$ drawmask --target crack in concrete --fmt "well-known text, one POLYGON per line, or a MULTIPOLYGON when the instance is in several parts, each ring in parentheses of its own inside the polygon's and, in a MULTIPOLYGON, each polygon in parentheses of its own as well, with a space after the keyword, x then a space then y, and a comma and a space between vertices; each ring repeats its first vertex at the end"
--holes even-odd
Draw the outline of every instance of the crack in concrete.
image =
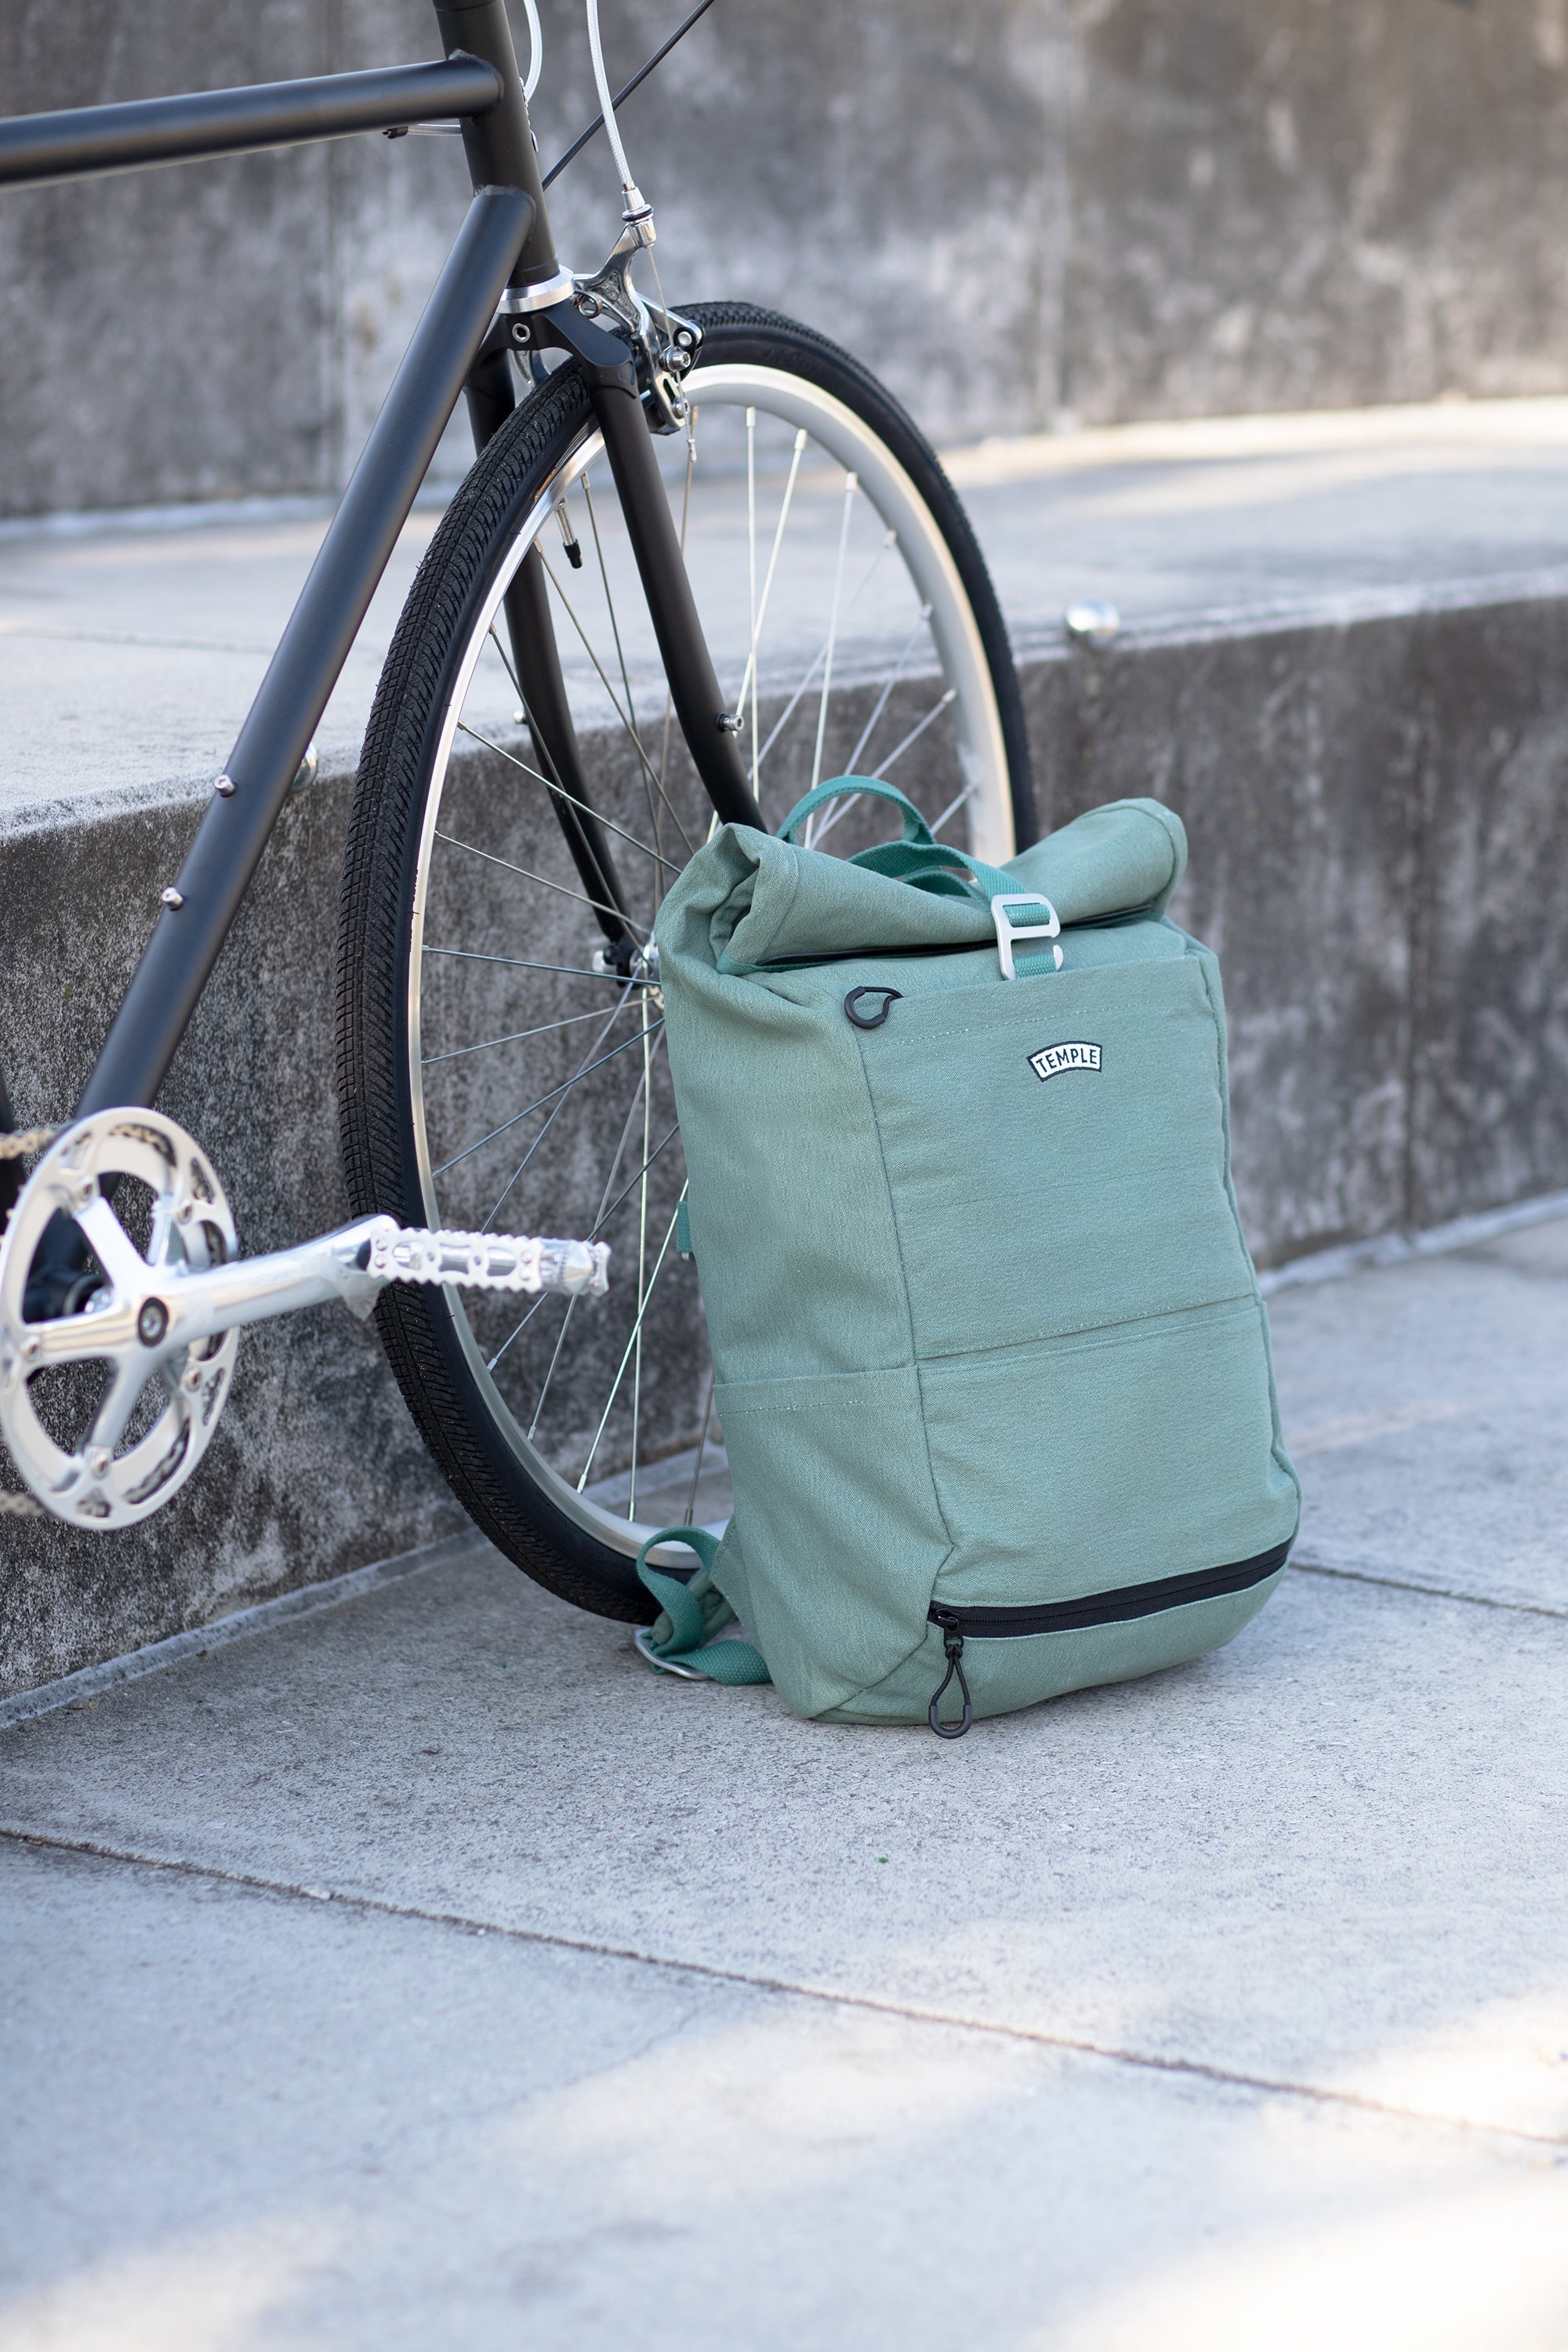
POLYGON ((1510 1613, 1527 1614, 1561 1622, 1568 1619, 1568 1608, 1559 1608, 1544 1603, 1513 1601, 1375 1572, 1337 1567, 1318 1561, 1291 1559, 1290 1569, 1308 1574, 1449 1600, 1474 1606, 1510 1613))
POLYGON ((296 1900, 333 1903, 362 1913, 408 1920, 607 1959, 839 2008, 1016 2042, 1234 2090, 1242 2090, 1530 2146, 1568 2150, 1568 2132, 1538 2131, 1401 2105, 1361 2093, 1226 2067, 1210 2062, 1149 2052, 911 2002, 904 2002, 559 1932, 521 1927, 366 1895, 352 1894, 176 1856, 160 1855, 0 1822, 0 1839, 41 1850, 82 1855, 296 1900))

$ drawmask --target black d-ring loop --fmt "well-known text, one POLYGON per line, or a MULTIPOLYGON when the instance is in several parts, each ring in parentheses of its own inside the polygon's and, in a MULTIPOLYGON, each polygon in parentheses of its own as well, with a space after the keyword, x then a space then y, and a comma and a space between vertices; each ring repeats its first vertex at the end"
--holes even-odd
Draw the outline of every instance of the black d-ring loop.
POLYGON ((844 1010, 853 1024, 867 1031, 880 1026, 887 1021, 891 1002, 901 1001, 903 992, 892 988, 862 986, 851 990, 844 998, 844 1010), (880 1009, 870 1014, 862 1013, 858 1008, 858 1001, 866 996, 882 999, 880 1009))

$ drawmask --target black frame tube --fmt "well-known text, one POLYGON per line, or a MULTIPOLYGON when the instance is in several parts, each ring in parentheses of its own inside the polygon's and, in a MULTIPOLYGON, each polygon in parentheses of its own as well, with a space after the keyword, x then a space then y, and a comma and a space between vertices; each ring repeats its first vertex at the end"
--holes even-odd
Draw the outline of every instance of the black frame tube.
POLYGON ((39 184, 331 139, 453 117, 468 120, 500 107, 505 93, 504 75, 495 66, 474 56, 447 55, 446 60, 0 120, 0 184, 39 184))
POLYGON ((519 72, 505 0, 434 0, 437 23, 447 56, 480 60, 499 75, 502 94, 495 106, 463 122, 463 140, 473 188, 498 185, 519 189, 531 198, 535 209, 531 227, 512 273, 510 283, 522 288, 549 280, 559 273, 521 76, 519 72))
POLYGON ((153 1102, 239 907, 444 429, 455 407, 536 213, 530 196, 516 188, 487 187, 477 194, 355 468, 226 766, 233 793, 214 796, 175 882, 184 903, 162 912, 79 1104, 78 1118, 100 1108, 153 1102))

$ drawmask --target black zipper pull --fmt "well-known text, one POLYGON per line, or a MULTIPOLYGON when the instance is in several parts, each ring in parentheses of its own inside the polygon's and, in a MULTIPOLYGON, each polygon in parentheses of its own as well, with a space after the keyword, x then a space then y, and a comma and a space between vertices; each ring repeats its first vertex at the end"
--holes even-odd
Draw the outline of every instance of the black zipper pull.
POLYGON ((928 1718, 931 1730, 940 1738, 951 1739, 962 1738, 973 1723, 973 1702, 961 1663, 964 1642, 960 1619, 955 1612, 933 1603, 929 1612, 929 1622, 937 1624, 943 1632, 947 1672, 929 1705, 928 1718), (943 1724, 939 1717, 940 1703, 955 1675, 963 1703, 962 1720, 956 1724, 943 1724))

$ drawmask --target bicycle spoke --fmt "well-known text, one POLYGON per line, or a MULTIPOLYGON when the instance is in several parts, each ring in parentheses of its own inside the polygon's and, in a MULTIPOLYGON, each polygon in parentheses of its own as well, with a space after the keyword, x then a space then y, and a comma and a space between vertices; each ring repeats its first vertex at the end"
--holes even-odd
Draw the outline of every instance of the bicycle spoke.
MULTIPOLYGON (((568 1097, 563 1097, 563 1103, 556 1106, 556 1109, 552 1112, 543 1128, 506 1187, 490 1215, 495 1214, 517 1179, 522 1172, 543 1139, 545 1135, 568 1097)), ((610 1210, 599 1221, 585 1238, 592 1240, 596 1238, 609 1219, 638 1181, 637 1177, 634 1177, 629 1184, 612 1205, 610 1210)), ((639 1177, 650 1166, 674 1135, 679 1132, 679 1121, 670 1129, 661 1143, 649 1157, 643 1170, 638 1171, 639 1177)), ((482 1230, 489 1230, 489 1220, 488 1217, 482 1230)))
POLYGON ((566 611, 602 683, 618 719, 642 765, 647 782, 653 784, 689 852, 694 847, 656 774, 647 753, 634 725, 622 708, 601 662, 548 561, 542 557, 544 572, 566 611))
POLYGON ((421 950, 424 955, 491 963, 515 969, 537 971, 565 976, 609 982, 618 986, 625 986, 623 976, 614 972, 600 972, 588 968, 565 967, 479 951, 441 947, 425 946, 421 950))
MULTIPOLYGON (((557 775, 547 776, 531 763, 519 758, 486 736, 468 719, 459 718, 458 724, 461 731, 544 786, 546 790, 590 815, 598 815, 568 792, 557 775)), ((623 828, 604 818, 597 818, 599 822, 651 858, 658 858, 659 854, 623 828)), ((526 701, 519 687, 520 709, 516 715, 520 720, 527 720, 531 730, 535 732, 526 701)), ((551 758, 542 733, 536 732, 536 740, 543 746, 543 756, 551 758)), ((552 758, 551 763, 552 770, 555 763, 552 758)))
POLYGON ((597 1239, 617 1211, 679 1130, 678 1122, 668 1129, 661 1141, 648 1156, 643 1166, 616 1197, 607 1211, 604 1212, 586 1237, 590 1241, 597 1239))
POLYGON ((465 719, 459 718, 458 722, 458 730, 508 762, 549 789, 553 789, 550 779, 531 763, 487 737, 465 719))
MULTIPOLYGON (((789 470, 755 619, 747 667, 736 700, 736 709, 742 707, 750 690, 752 699, 754 719, 757 685, 758 648, 765 620, 803 453, 809 438, 804 427, 795 434, 789 470)), ((753 722, 753 747, 756 740, 756 730, 753 722)), ((755 760, 753 763, 753 785, 755 781, 755 760)))
MULTIPOLYGON (((540 1390, 527 1433, 530 1444, 533 1440, 565 1342, 578 1298, 576 1294, 567 1299, 566 1309, 540 1390)), ((640 1072, 621 1129, 620 1137, 600 1199, 601 1213, 624 1157, 626 1142, 632 1130, 638 1101, 646 1080, 640 1072)), ((546 1302, 551 1294, 542 1294, 524 1314, 489 1362, 492 1374, 497 1363, 546 1302)), ((596 1225, 588 1237, 595 1238, 598 1230, 596 1225)))
POLYGON ((502 643, 493 618, 487 634, 494 645, 513 690, 521 703, 524 698, 519 677, 510 657, 502 643))
POLYGON ((949 688, 927 714, 902 740, 873 772, 879 781, 886 776, 887 772, 951 704, 955 698, 957 688, 949 688))
MULTIPOLYGON (((606 1201, 621 1165, 632 1129, 646 1078, 640 1072, 621 1128, 620 1135, 608 1174, 600 1195, 599 1214, 602 1219, 606 1201)), ((539 1393, 527 1437, 531 1442, 547 1398, 577 1300, 575 1295, 568 1299, 566 1311, 539 1393)), ((495 1357, 490 1360, 490 1370, 545 1302, 546 1293, 527 1310, 495 1357)), ((595 1238, 599 1228, 595 1225, 588 1238, 595 1238)))
POLYGON ((582 813, 595 817, 603 827, 672 873, 681 871, 679 865, 663 856, 660 852, 572 794, 563 785, 546 777, 539 771, 493 742, 464 719, 459 724, 463 731, 544 785, 546 789, 582 813))
MULTIPOLYGON (((803 698, 808 691, 827 650, 826 640, 818 650, 759 754, 758 766, 772 749, 803 698)), ((889 530, 879 546, 846 609, 846 614, 853 611, 875 575, 888 551, 897 544, 897 533, 889 530)))
MULTIPOLYGON (((620 1166, 632 1129, 643 1088, 640 1074, 624 1120, 619 1140, 601 1197, 598 1217, 586 1236, 590 1242, 598 1238, 605 1225, 679 1129, 674 1127, 607 1210, 605 1204, 620 1166)), ((491 1371, 516 1339, 550 1298, 551 1294, 542 1294, 525 1313, 489 1364, 491 1371)), ((566 1315, 528 1433, 531 1440, 564 1336, 564 1328, 576 1302, 574 1297, 569 1301, 566 1315)))
MULTIPOLYGON (((548 790, 589 814, 596 814, 565 790, 542 730, 534 727, 531 713, 516 671, 507 655, 492 621, 488 633, 500 656, 509 680, 517 695, 520 707, 515 715, 520 722, 526 722, 543 757, 548 761, 552 773, 547 778, 522 761, 514 762, 545 784, 548 790)), ((651 857, 658 857, 659 852, 648 848, 622 828, 610 824, 608 820, 597 817, 597 822, 604 824, 651 857)), ((629 916, 621 908, 600 908, 600 901, 584 900, 599 910, 608 912, 635 929, 639 927, 632 923, 629 916)), ((568 526, 565 502, 563 497, 555 510, 560 521, 563 538, 567 537, 568 526)), ((466 722, 461 722, 467 732, 481 742, 489 741, 479 732, 466 722)), ((504 758, 510 757, 499 746, 490 743, 489 747, 504 758)), ((657 842, 658 829, 656 823, 654 829, 657 842)))
POLYGON ((480 1052, 494 1049, 599 1018, 599 1011, 595 1011, 566 1017, 559 1021, 540 1024, 524 1031, 486 1040, 436 1055, 422 1056, 421 1066, 427 1067, 480 1052))
POLYGON ((975 794, 978 789, 977 784, 972 782, 967 785, 932 823, 931 827, 933 836, 939 835, 942 829, 975 794))
MULTIPOLYGON (((898 682, 909 653, 920 635, 931 609, 929 604, 922 606, 921 614, 902 650, 897 667, 884 687, 864 730, 846 763, 845 773, 858 774, 859 759, 898 682)), ((854 805, 852 801, 845 798, 823 813, 823 821, 811 835, 811 845, 818 846, 854 805)), ((934 710, 915 732, 920 733, 936 714, 934 710)), ((911 734, 898 750, 901 750, 915 739, 911 734)), ((939 711, 945 705, 940 702, 936 708, 939 711)), ((896 750, 891 758, 900 755, 896 750)))
MULTIPOLYGON (((489 1231, 507 1197, 550 1131, 562 1108, 570 1097, 571 1087, 563 1091, 526 1153, 482 1223, 479 1231, 489 1231)), ((624 1008, 624 1003, 618 1003, 603 1027, 576 1075, 583 1076, 587 1061, 595 1055, 624 1008)))
POLYGON ((633 1036, 582 1067, 569 1078, 550 1090, 474 1143, 432 1170, 432 1177, 444 1174, 510 1129, 526 1118, 575 1086, 584 1078, 639 1042, 639 1038, 633 1036))
POLYGON ((591 898, 582 892, 557 882, 437 829, 436 838, 515 875, 573 899, 595 911, 610 914, 634 931, 642 932, 644 929, 630 917, 606 903, 591 898))
POLYGON ((892 694, 901 677, 910 653, 929 623, 932 608, 929 603, 925 603, 899 656, 893 670, 882 688, 867 724, 849 755, 845 772, 852 774, 858 772, 858 764, 892 694))
MULTIPOLYGON (((844 504, 832 604, 824 661, 824 670, 810 784, 814 791, 820 780, 846 561, 854 499, 858 479, 852 470, 846 475, 844 504)), ((814 825, 808 821, 805 845, 811 846, 814 835, 814 825)))
POLYGON ((583 1492, 635 1347, 639 1347, 643 1325, 676 1228, 676 1215, 672 1214, 639 1309, 582 1472, 577 1482, 577 1493, 583 1492))

